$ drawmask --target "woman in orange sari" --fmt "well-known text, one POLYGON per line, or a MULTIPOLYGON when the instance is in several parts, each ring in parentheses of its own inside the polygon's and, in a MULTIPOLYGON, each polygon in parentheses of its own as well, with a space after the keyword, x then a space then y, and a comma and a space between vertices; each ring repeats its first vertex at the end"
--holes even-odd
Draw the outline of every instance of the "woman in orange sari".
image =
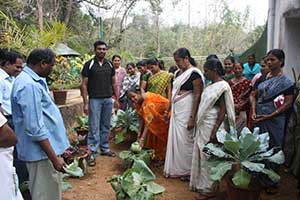
POLYGON ((142 95, 134 92, 128 92, 129 98, 134 102, 134 106, 140 116, 144 122, 144 127, 143 132, 138 134, 138 141, 143 148, 145 138, 147 133, 147 139, 146 146, 155 150, 155 154, 159 160, 164 160, 165 158, 169 125, 168 120, 164 117, 165 112, 168 112, 169 104, 169 100, 165 98, 160 95, 150 92, 143 93, 142 95))

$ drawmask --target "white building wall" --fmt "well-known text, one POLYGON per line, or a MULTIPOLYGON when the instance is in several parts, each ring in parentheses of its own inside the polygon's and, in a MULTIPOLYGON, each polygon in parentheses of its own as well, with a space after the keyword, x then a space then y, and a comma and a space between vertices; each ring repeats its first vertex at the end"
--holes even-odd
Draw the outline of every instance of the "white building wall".
POLYGON ((286 61, 284 71, 293 77, 292 69, 293 67, 296 72, 297 77, 300 72, 300 0, 269 0, 268 26, 268 50, 275 48, 280 48, 284 50, 286 54, 286 61))

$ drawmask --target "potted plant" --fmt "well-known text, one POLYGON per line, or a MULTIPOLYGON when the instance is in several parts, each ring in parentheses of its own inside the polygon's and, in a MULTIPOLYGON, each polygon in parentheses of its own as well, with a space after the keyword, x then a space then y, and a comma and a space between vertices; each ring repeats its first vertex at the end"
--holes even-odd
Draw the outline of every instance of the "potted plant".
POLYGON ((276 172, 269 168, 268 168, 266 163, 271 163, 280 164, 284 163, 284 155, 282 151, 275 152, 275 148, 269 149, 269 134, 267 133, 259 134, 259 129, 255 128, 252 134, 248 128, 244 128, 238 138, 236 131, 232 129, 229 133, 225 131, 220 131, 217 133, 217 137, 219 144, 208 143, 204 148, 203 151, 211 156, 208 161, 210 168, 211 179, 215 181, 220 181, 224 176, 227 183, 227 192, 229 200, 258 200, 261 192, 260 181, 262 177, 266 177, 275 183, 279 181, 280 177, 276 172))
POLYGON ((76 120, 78 125, 76 128, 75 126, 75 130, 77 134, 77 138, 79 143, 79 145, 87 145, 88 128, 88 117, 86 116, 77 116, 76 120))
POLYGON ((118 144, 124 141, 127 137, 131 137, 132 135, 132 133, 138 133, 139 129, 139 118, 136 111, 132 108, 130 108, 125 111, 124 111, 120 109, 117 112, 117 114, 113 115, 111 122, 112 131, 116 133, 115 138, 115 143, 118 144))
POLYGON ((56 64, 53 68, 52 72, 48 78, 48 82, 50 90, 52 90, 54 99, 56 104, 61 105, 67 104, 66 103, 67 97, 67 93, 69 89, 76 89, 80 87, 80 71, 74 63, 74 59, 69 58, 61 56, 57 56, 56 59, 56 64))

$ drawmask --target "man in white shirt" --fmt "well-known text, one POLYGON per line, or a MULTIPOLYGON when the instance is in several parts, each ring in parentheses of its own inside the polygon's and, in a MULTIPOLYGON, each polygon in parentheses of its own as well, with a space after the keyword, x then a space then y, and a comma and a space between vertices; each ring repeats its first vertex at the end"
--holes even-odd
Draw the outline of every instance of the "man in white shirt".
POLYGON ((14 80, 14 77, 18 75, 21 72, 22 68, 23 60, 22 56, 18 53, 14 51, 5 51, 2 56, 0 66, 1 64, 0 71, 0 110, 6 118, 7 119, 10 126, 13 127, 12 125, 11 118, 12 114, 11 109, 11 93, 14 80))
POLYGON ((13 131, 9 126, 5 117, 0 113, 0 168, 0 186, 1 184, 0 191, 0 199, 7 200, 23 200, 22 196, 18 187, 18 178, 14 167, 13 166, 13 149, 17 142, 17 138, 13 131))

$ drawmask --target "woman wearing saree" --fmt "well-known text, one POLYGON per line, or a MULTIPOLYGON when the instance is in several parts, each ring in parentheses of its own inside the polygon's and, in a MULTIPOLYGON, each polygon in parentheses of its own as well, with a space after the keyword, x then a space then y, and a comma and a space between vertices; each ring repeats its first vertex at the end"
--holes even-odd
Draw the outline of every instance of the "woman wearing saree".
POLYGON ((233 95, 235 109, 236 119, 236 128, 238 133, 240 133, 243 128, 247 126, 247 113, 249 113, 250 109, 249 97, 251 92, 251 81, 246 78, 242 76, 243 70, 243 64, 239 62, 235 63, 234 68, 235 77, 233 78, 229 81, 228 82, 231 88, 233 95))
POLYGON ((120 97, 120 93, 122 86, 123 80, 126 75, 127 74, 125 69, 122 67, 121 66, 121 56, 117 55, 113 55, 112 60, 113 65, 115 69, 115 77, 117 88, 116 96, 119 98, 120 97))
POLYGON ((155 150, 155 156, 160 160, 164 160, 166 151, 168 132, 169 123, 167 121, 164 116, 165 111, 168 110, 169 104, 169 100, 157 94, 149 92, 144 93, 140 94, 129 91, 128 95, 134 103, 134 107, 135 107, 139 115, 144 122, 144 128, 142 132, 138 136, 138 140, 141 146, 143 146, 146 135, 147 135, 147 141, 146 146, 155 150))
POLYGON ((168 99, 172 98, 171 97, 171 82, 173 75, 167 72, 160 69, 159 65, 159 61, 155 58, 152 58, 147 60, 147 65, 150 70, 152 74, 148 79, 145 87, 144 85, 141 91, 144 92, 146 91, 158 94, 168 99))
POLYGON ((122 111, 123 110, 125 110, 131 107, 133 107, 132 102, 127 96, 127 92, 133 89, 139 89, 140 81, 140 72, 138 72, 136 71, 136 67, 134 63, 128 63, 126 66, 127 71, 128 73, 124 78, 122 85, 122 89, 121 89, 119 101, 120 101, 122 111))
POLYGON ((294 88, 294 82, 290 78, 283 74, 282 67, 284 67, 285 53, 280 49, 274 49, 269 51, 267 55, 267 63, 269 67, 270 71, 266 76, 264 81, 257 86, 257 90, 253 94, 253 96, 251 104, 252 108, 252 118, 256 126, 260 128, 260 132, 269 132, 270 136, 270 147, 277 147, 281 150, 283 148, 284 136, 291 109, 293 104, 294 88))
POLYGON ((233 57, 231 56, 227 56, 229 57, 226 57, 224 61, 225 75, 223 77, 224 80, 227 81, 228 81, 235 77, 234 68, 235 61, 233 57))
POLYGON ((196 65, 195 61, 190 55, 189 51, 185 48, 180 48, 173 54, 175 62, 179 69, 175 75, 175 79, 173 85, 171 103, 171 117, 168 136, 168 141, 166 159, 164 167, 164 175, 167 177, 180 177, 183 179, 188 179, 190 175, 192 158, 194 130, 197 112, 204 83, 204 77, 199 69, 195 67, 196 65))
POLYGON ((234 104, 231 89, 228 83, 222 79, 222 75, 224 75, 224 71, 219 60, 215 59, 208 59, 204 65, 205 77, 211 81, 211 84, 206 87, 203 91, 197 117, 197 125, 194 143, 192 162, 190 185, 190 188, 194 191, 200 192, 199 199, 207 199, 211 198, 215 195, 214 192, 213 182, 210 178, 209 168, 207 165, 208 156, 203 151, 204 146, 209 142, 217 143, 216 134, 218 130, 225 127, 224 121, 228 127, 235 127, 235 121, 234 104), (227 114, 227 117, 225 121, 225 114, 227 114))

